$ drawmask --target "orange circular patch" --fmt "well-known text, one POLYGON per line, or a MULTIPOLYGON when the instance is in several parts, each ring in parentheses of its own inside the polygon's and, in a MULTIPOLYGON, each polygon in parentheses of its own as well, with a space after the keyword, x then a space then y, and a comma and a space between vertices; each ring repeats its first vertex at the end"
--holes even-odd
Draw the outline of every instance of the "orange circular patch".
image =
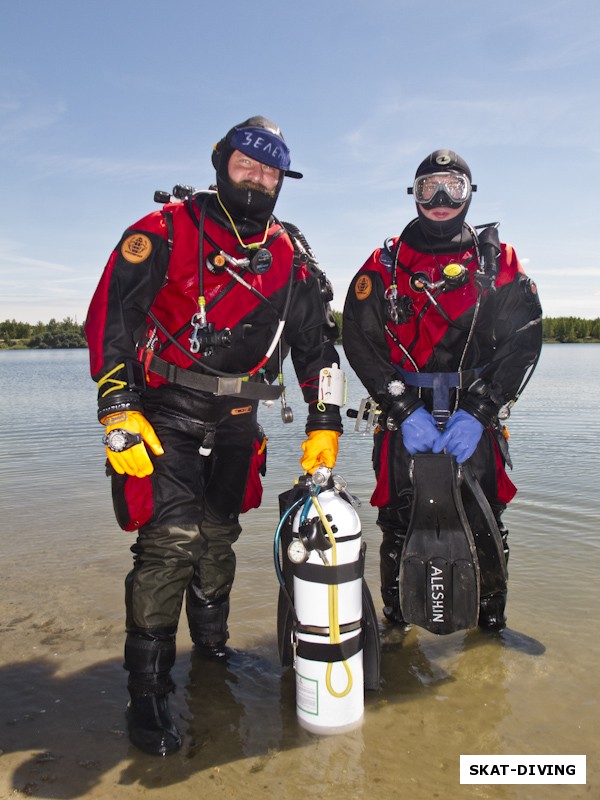
POLYGON ((142 234, 132 234, 124 240, 121 249, 121 253, 124 259, 130 263, 136 264, 140 263, 148 258, 152 251, 152 244, 150 239, 146 236, 142 234))
POLYGON ((368 298, 372 290, 372 283, 371 278, 367 275, 364 274, 359 276, 356 282, 355 287, 355 295, 358 300, 364 300, 368 298))

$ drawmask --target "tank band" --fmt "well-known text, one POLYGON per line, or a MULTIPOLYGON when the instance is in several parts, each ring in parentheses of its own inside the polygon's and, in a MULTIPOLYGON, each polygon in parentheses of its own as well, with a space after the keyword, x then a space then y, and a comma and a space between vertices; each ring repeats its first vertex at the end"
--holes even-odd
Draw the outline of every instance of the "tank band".
POLYGON ((311 564, 307 562, 303 564, 296 564, 294 567, 294 576, 308 582, 332 585, 337 585, 363 578, 364 572, 364 552, 361 551, 357 560, 350 563, 334 566, 328 566, 317 564, 311 564))
POLYGON ((296 656, 306 660, 327 663, 343 661, 347 660, 361 651, 364 646, 364 634, 362 629, 360 633, 352 638, 338 644, 321 644, 310 642, 306 642, 300 639, 297 641, 296 656))

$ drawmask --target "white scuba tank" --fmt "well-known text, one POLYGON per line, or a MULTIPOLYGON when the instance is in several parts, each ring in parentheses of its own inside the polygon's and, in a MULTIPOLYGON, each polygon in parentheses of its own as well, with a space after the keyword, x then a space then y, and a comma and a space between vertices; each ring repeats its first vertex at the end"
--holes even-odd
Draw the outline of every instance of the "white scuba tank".
POLYGON ((353 505, 332 487, 317 494, 308 508, 297 512, 292 527, 295 538, 290 546, 301 548, 301 522, 320 520, 328 541, 321 550, 309 548, 302 563, 293 563, 294 607, 298 622, 295 634, 296 707, 298 720, 301 726, 315 733, 334 734, 352 729, 361 723, 364 711, 363 636, 362 582, 364 570, 364 550, 362 543, 360 519, 353 505), (323 526, 316 503, 329 524, 329 531, 323 526))

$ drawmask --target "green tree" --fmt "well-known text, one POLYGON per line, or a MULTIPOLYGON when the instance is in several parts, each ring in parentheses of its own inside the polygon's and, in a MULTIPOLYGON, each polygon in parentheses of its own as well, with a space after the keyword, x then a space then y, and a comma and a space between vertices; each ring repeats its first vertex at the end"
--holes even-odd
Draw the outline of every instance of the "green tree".
POLYGON ((339 335, 338 342, 341 342, 342 338, 342 312, 340 311, 332 310, 332 314, 337 325, 339 330, 339 335))
POLYGON ((552 318, 543 318, 542 322, 543 338, 546 339, 551 339, 555 338, 555 320, 552 318))
POLYGON ((6 320, 0 324, 0 337, 5 340, 24 339, 29 338, 31 334, 31 324, 18 322, 14 319, 10 320, 6 320))
POLYGON ((53 318, 29 339, 28 348, 48 349, 62 349, 83 348, 87 347, 83 326, 79 324, 72 318, 68 317, 60 321, 53 318))
POLYGON ((87 346, 85 338, 82 333, 75 330, 66 331, 56 330, 49 330, 42 334, 31 338, 28 344, 28 348, 47 349, 61 349, 84 348, 87 346))

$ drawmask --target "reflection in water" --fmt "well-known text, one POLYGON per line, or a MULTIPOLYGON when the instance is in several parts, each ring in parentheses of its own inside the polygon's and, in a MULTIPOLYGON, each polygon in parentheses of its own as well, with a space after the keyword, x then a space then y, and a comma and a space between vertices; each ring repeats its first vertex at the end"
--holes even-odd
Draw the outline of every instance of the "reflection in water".
POLYGON ((398 731, 401 741, 407 744, 427 774, 434 774, 443 763, 445 770, 455 770, 457 766, 453 758, 448 759, 450 753, 502 753, 504 747, 500 723, 512 713, 509 697, 509 669, 505 650, 498 638, 494 640, 479 632, 454 634, 443 638, 433 638, 431 634, 413 628, 392 643, 384 645, 383 674, 385 703, 396 703, 402 707, 392 717, 391 728, 395 728, 399 717, 403 720, 402 730, 398 731))
POLYGON ((280 674, 274 670, 271 664, 246 653, 236 653, 227 665, 209 662, 192 654, 188 680, 184 690, 187 709, 186 731, 190 744, 187 756, 212 764, 226 763, 250 756, 264 755, 283 746, 283 732, 291 727, 283 725, 282 716, 285 707, 280 701, 282 682, 280 674))
MULTIPOLYGON (((295 683, 292 669, 283 673, 271 663, 247 653, 236 653, 227 665, 207 661, 191 653, 178 724, 185 738, 183 750, 165 763, 139 754, 121 775, 121 784, 138 784, 148 788, 172 786, 192 775, 209 775, 217 786, 227 768, 232 768, 241 782, 236 785, 236 797, 266 796, 271 797, 297 797, 302 785, 302 796, 320 798, 327 788, 355 786, 360 797, 367 777, 363 769, 364 737, 360 729, 338 737, 317 737, 297 725, 295 713, 295 683), (318 779, 305 785, 301 782, 309 777, 314 772, 318 779)), ((182 788, 177 786, 177 797, 181 796, 182 788)))

